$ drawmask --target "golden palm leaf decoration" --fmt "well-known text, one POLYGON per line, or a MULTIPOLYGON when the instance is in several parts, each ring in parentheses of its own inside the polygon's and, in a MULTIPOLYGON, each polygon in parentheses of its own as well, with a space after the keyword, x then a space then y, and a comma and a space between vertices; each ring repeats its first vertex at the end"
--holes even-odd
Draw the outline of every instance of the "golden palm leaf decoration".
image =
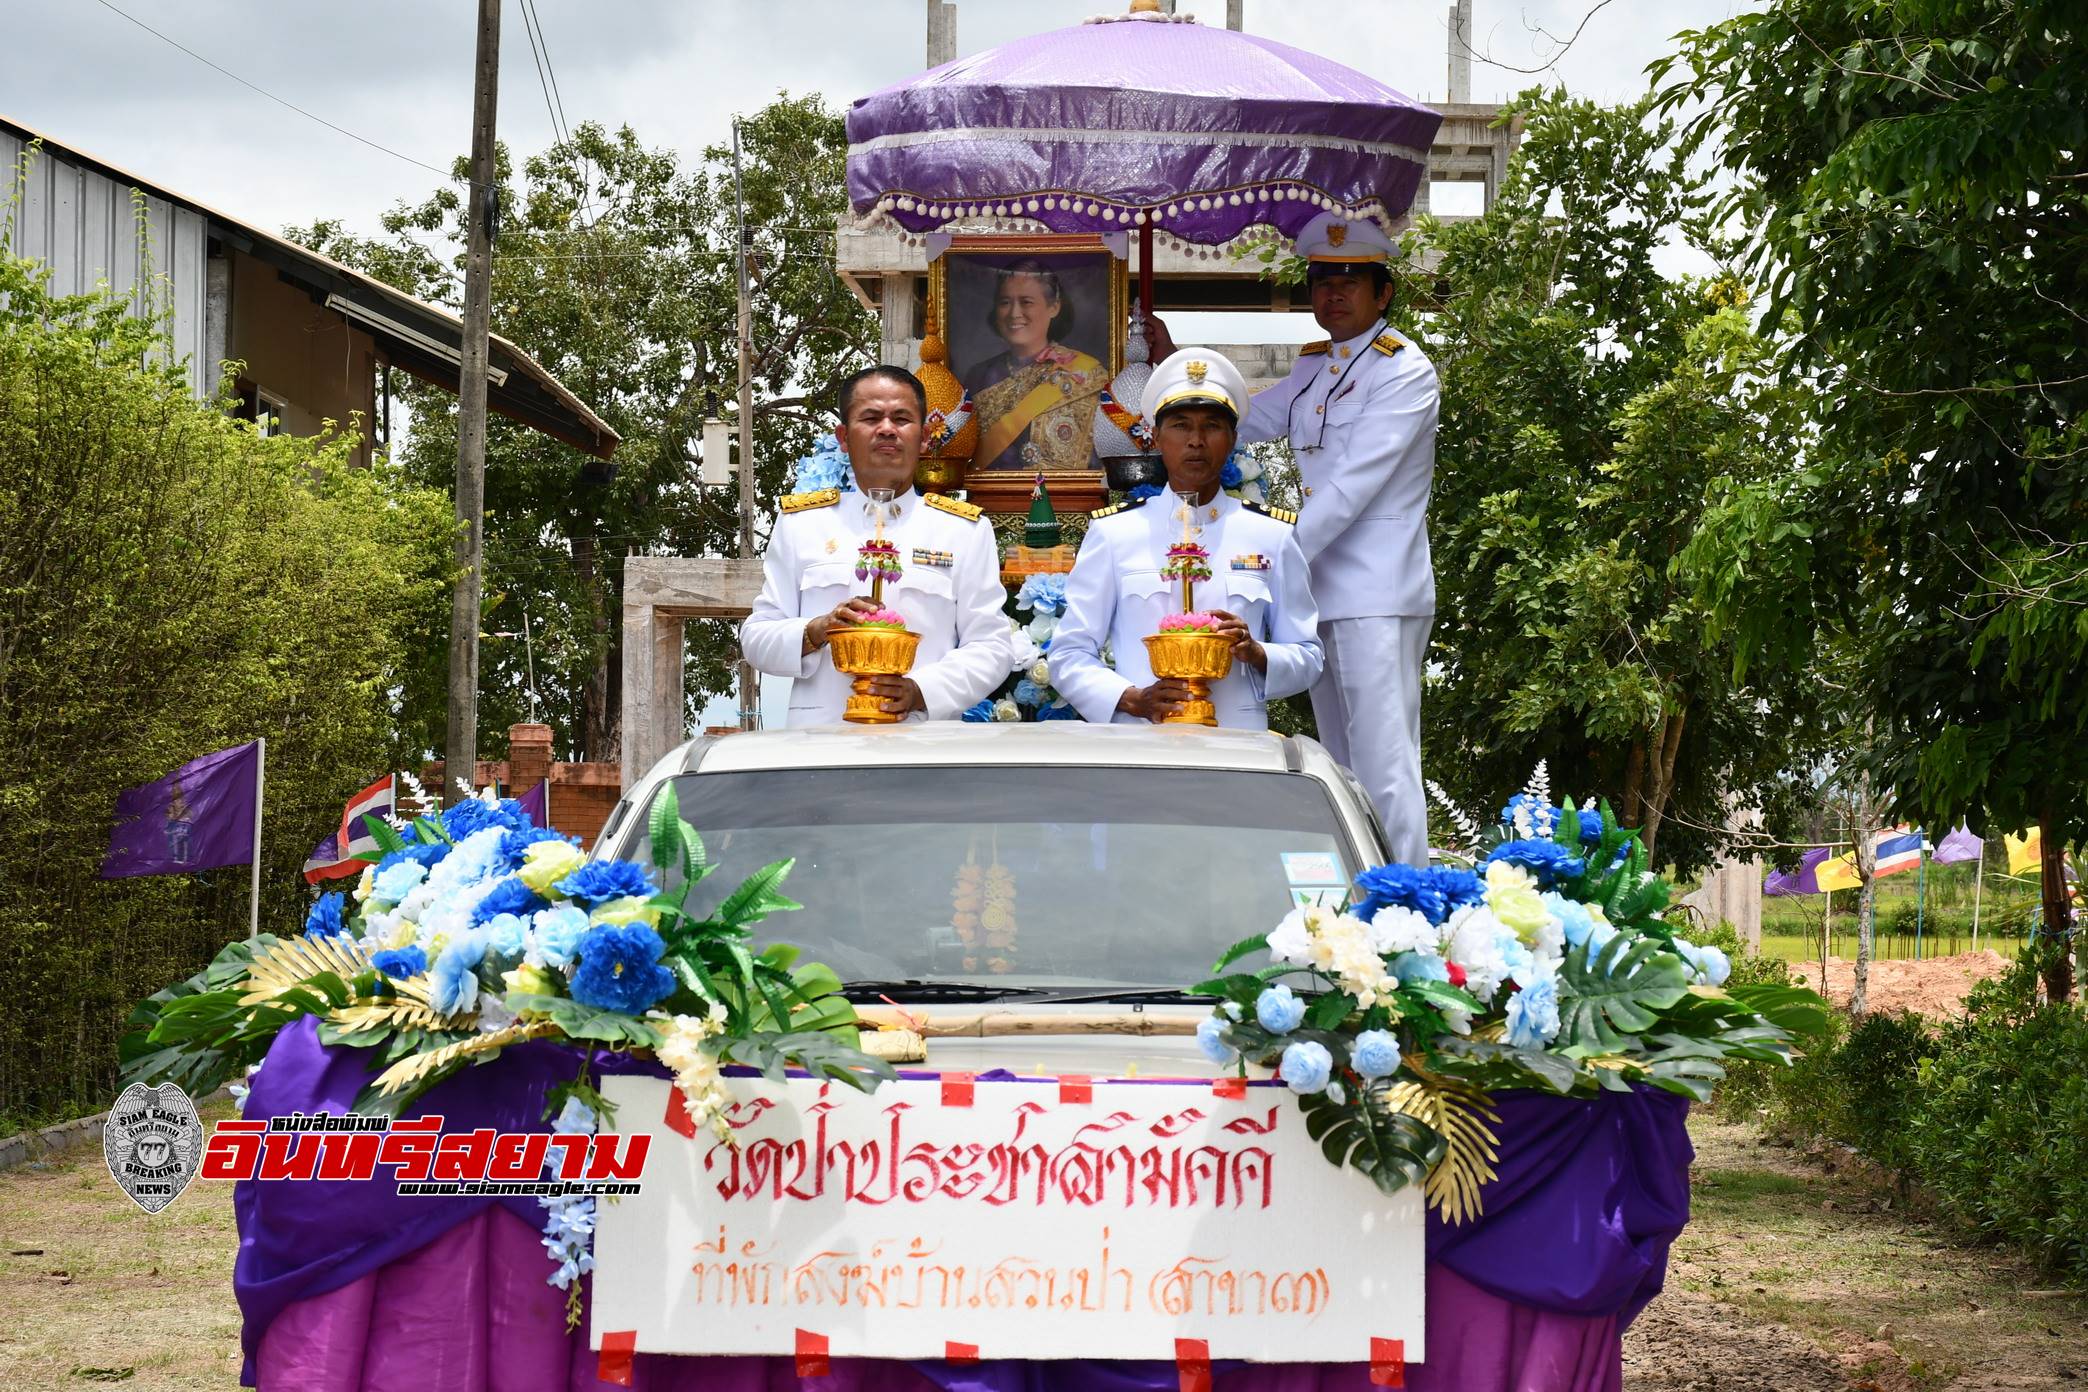
POLYGON ((451 1018, 418 1001, 393 999, 380 1001, 363 1001, 334 1010, 326 1019, 346 1034, 403 1029, 442 1029, 454 1025, 451 1018))
POLYGON ((392 1065, 376 1080, 379 1094, 392 1095, 406 1091, 422 1080, 446 1068, 453 1063, 480 1053, 490 1052, 539 1036, 557 1032, 557 1026, 546 1019, 516 1023, 499 1030, 476 1034, 429 1052, 409 1056, 392 1065))
POLYGON ((321 975, 330 973, 349 983, 359 974, 373 969, 364 945, 344 936, 317 937, 300 936, 280 940, 256 953, 248 969, 247 991, 241 996, 240 1005, 247 1006, 264 1003, 321 975))
POLYGON ((1455 1225, 1478 1216, 1481 1210, 1480 1188, 1495 1178, 1493 1164, 1498 1158, 1497 1139, 1490 1126, 1500 1121, 1485 1092, 1460 1080, 1444 1078, 1413 1068, 1410 1060, 1409 1069, 1415 1078, 1395 1083, 1385 1094, 1388 1107, 1422 1122, 1445 1138, 1446 1155, 1430 1173, 1425 1188, 1427 1199, 1445 1221, 1455 1225))

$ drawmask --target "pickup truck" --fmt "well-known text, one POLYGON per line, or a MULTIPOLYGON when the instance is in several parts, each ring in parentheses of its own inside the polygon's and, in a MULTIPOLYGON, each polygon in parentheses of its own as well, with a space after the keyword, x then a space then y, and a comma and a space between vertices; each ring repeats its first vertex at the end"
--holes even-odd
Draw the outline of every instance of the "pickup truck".
POLYGON ((1359 784, 1314 741, 1262 732, 1184 727, 916 722, 892 727, 789 729, 693 739, 662 759, 616 806, 593 853, 650 863, 647 810, 666 784, 722 869, 699 889, 698 911, 770 860, 796 859, 782 890, 805 907, 767 919, 763 930, 837 971, 865 1018, 908 1025, 926 1038, 927 1066, 949 1070, 1200 1077, 1217 1071, 1188 1038, 1211 1004, 1183 993, 1230 943, 1271 930, 1300 901, 1343 902, 1354 875, 1389 858, 1383 833, 1359 784))

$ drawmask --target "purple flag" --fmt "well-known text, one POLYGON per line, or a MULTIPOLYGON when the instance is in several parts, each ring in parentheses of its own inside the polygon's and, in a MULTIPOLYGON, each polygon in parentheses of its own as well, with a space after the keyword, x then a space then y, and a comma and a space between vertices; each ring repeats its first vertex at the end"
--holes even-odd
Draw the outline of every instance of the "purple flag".
POLYGON ((516 800, 528 816, 532 825, 539 828, 548 828, 548 780, 547 778, 516 800))
POLYGON ((1806 852, 1795 871, 1772 871, 1765 879, 1763 891, 1766 896, 1790 896, 1818 894, 1822 892, 1817 881, 1817 869, 1832 854, 1832 848, 1820 847, 1806 852))
POLYGON ((1968 828, 1962 825, 1946 836, 1934 849, 1933 860, 1940 865, 1980 859, 1983 853, 1982 839, 1971 834, 1968 828))
POLYGON ((99 873, 102 878, 184 873, 252 862, 256 821, 260 747, 258 741, 200 756, 155 782, 124 790, 118 795, 108 854, 99 873))

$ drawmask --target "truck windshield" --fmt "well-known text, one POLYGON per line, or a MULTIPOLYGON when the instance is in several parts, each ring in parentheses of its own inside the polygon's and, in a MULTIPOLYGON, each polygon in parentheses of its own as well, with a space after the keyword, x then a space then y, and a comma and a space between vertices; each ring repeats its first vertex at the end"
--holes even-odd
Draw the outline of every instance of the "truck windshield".
MULTIPOLYGON (((743 878, 773 860, 795 858, 782 891, 805 906, 759 924, 757 942, 791 941, 850 981, 1029 988, 1183 987, 1203 979, 1217 954, 1241 937, 1269 931, 1298 902, 1342 903, 1360 866, 1325 785, 1305 775, 1231 771, 1079 766, 911 766, 809 769, 683 775, 673 782, 682 815, 702 834, 717 871, 697 887, 689 906, 698 914, 713 910, 743 878)), ((648 816, 638 815, 622 855, 649 863, 648 816)))

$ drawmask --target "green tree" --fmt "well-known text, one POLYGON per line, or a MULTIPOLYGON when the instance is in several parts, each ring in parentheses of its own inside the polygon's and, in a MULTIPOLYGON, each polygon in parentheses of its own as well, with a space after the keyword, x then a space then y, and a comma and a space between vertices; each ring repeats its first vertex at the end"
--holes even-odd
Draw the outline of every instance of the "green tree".
POLYGON ((342 798, 396 761, 394 704, 413 635, 445 610, 450 514, 443 496, 409 485, 394 468, 350 468, 356 433, 266 438, 191 395, 158 322, 134 317, 128 297, 52 297, 40 267, 15 257, 0 235, 0 537, 0 816, 9 849, 0 866, 0 1126, 108 1105, 115 1076, 115 1036, 134 1002, 195 971, 226 943, 248 935, 249 869, 242 866, 184 876, 99 881, 116 794, 210 750, 267 737, 262 929, 295 932, 309 900, 297 868, 339 816, 342 798))
POLYGON ((1736 681, 1732 651, 1704 640, 1705 611, 1669 567, 1695 534, 1712 479, 1779 473, 1799 447, 1801 394, 1763 379, 1771 347, 1751 330, 1733 280, 1669 276, 1656 263, 1670 237, 1714 258, 1724 253, 1703 217, 1709 194, 1670 124, 1649 119, 1650 99, 1613 108, 1537 91, 1519 100, 1527 131, 1492 207, 1479 219, 1452 224, 1423 220, 1411 250, 1438 260, 1422 307, 1442 385, 1439 461, 1430 524, 1439 592, 1424 740, 1428 767, 1462 806, 1477 806, 1518 785, 1541 757, 1563 793, 1606 795, 1661 860, 1689 870, 1714 858, 1733 807, 1787 808, 1791 771, 1806 762, 1820 690, 1795 671, 1736 681))
POLYGON ((1679 55, 1654 67, 1670 109, 1703 104, 1693 126, 1734 177, 1722 214, 1749 231, 1748 267, 1768 292, 1765 319, 1791 328, 1783 374, 1815 386, 1815 439, 1797 469, 1729 483, 1689 563, 1744 673, 1795 669, 1815 641, 1832 641, 1861 656, 1862 698, 1877 716, 1869 763, 1901 815, 1944 828, 1963 818, 1992 833, 2036 823, 2043 831, 2045 923, 2058 941, 2045 981, 2055 999, 2071 992, 2061 851, 2088 819, 2088 622, 2088 468, 2088 186, 2080 162, 2088 137, 2088 11, 2070 0, 1777 0, 1767 8, 1682 37, 1679 55))
MULTIPOLYGON (((530 429, 495 417, 489 432, 486 480, 487 598, 483 628, 491 634, 531 632, 541 711, 573 758, 614 760, 619 747, 622 558, 637 550, 733 555, 738 534, 736 490, 705 490, 696 482, 697 442, 705 415, 733 416, 736 404, 735 205, 731 146, 707 148, 697 168, 643 145, 628 126, 613 133, 589 122, 517 170, 500 151, 500 219, 494 248, 493 321, 497 331, 532 353, 623 436, 611 470, 530 429)), ((760 504, 768 510, 818 429, 829 428, 831 386, 871 359, 876 323, 834 272, 832 233, 844 201, 842 120, 816 97, 782 97, 742 123, 743 181, 754 276, 755 473, 760 504)), ((464 238, 461 194, 447 185, 422 202, 385 215, 386 239, 359 240, 326 221, 289 234, 422 297, 454 305, 461 293, 464 238)), ((455 476, 455 397, 420 387, 406 393, 411 422, 399 459, 414 480, 448 489, 455 476)), ((529 713, 523 640, 489 638, 482 651, 481 744, 497 748, 507 725, 529 713)), ((423 747, 440 745, 447 649, 439 629, 417 647, 407 726, 423 747)), ((693 706, 730 686, 737 645, 728 624, 691 624, 687 695, 693 706)))

